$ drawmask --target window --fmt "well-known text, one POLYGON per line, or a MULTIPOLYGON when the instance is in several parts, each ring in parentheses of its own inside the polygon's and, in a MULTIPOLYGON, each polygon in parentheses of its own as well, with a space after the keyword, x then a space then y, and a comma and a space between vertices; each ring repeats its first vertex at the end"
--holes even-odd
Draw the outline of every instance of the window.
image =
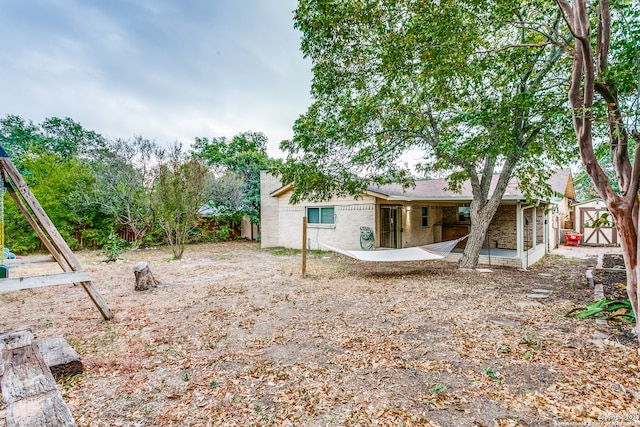
POLYGON ((307 224, 334 224, 334 207, 308 207, 307 210, 307 224))
POLYGON ((458 221, 461 222, 470 222, 471 219, 470 214, 470 207, 464 207, 464 206, 458 208, 458 221))
POLYGON ((421 210, 422 221, 422 225, 423 227, 427 227, 429 225, 428 216, 428 207, 422 207, 421 210))

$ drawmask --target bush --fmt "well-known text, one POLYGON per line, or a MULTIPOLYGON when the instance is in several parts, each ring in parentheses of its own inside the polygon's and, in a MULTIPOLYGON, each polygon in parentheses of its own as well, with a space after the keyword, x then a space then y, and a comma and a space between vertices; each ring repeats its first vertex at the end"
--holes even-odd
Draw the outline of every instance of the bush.
POLYGON ((102 249, 104 254, 107 256, 107 262, 113 262, 117 260, 120 255, 126 251, 126 241, 118 236, 112 232, 107 237, 102 249))

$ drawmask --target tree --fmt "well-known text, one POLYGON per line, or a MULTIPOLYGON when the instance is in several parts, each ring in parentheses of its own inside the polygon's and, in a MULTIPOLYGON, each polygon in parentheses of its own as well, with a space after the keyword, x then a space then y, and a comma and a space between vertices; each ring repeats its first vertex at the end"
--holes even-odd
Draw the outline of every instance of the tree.
MULTIPOLYGON (((28 172, 23 176, 31 191, 38 200, 62 236, 72 248, 79 247, 85 238, 91 240, 97 229, 103 226, 104 217, 84 202, 84 195, 91 192, 94 181, 94 175, 86 162, 76 158, 63 159, 60 155, 35 149, 30 149, 16 160, 28 172)), ((14 251, 24 253, 43 249, 39 239, 27 221, 14 203, 10 202, 5 205, 6 244, 14 251)))
MULTIPOLYGON (((204 161, 216 170, 218 177, 229 173, 243 180, 242 201, 238 205, 236 199, 231 199, 234 206, 219 206, 222 210, 236 209, 248 215, 252 224, 260 223, 260 170, 269 169, 273 163, 269 158, 266 152, 268 139, 263 133, 247 131, 236 135, 230 140, 224 137, 216 138, 196 138, 194 146, 194 155, 204 161)), ((230 184, 235 183, 229 178, 224 178, 220 184, 230 184)), ((216 203, 224 203, 220 198, 216 203)))
POLYGON ((84 129, 82 125, 67 117, 63 119, 55 117, 45 119, 39 126, 14 115, 8 115, 0 121, 0 142, 12 158, 18 158, 31 148, 46 152, 53 152, 65 160, 74 156, 89 157, 98 150, 103 149, 105 145, 105 139, 96 132, 84 129))
POLYGON ((206 203, 216 212, 216 216, 230 217, 243 211, 245 200, 245 191, 246 183, 242 177, 232 172, 226 172, 222 175, 212 179, 209 199, 206 203))
POLYGON ((27 122, 19 116, 13 115, 8 115, 0 121, 0 143, 11 158, 16 159, 25 153, 31 146, 42 147, 43 143, 41 142, 42 136, 39 127, 33 124, 31 121, 27 122))
POLYGON ((293 203, 302 199, 327 199, 335 195, 359 195, 371 185, 397 182, 409 187, 413 182, 411 171, 397 161, 400 156, 412 149, 422 149, 430 160, 422 168, 448 171, 450 186, 456 190, 466 179, 472 184, 471 233, 460 267, 475 268, 488 226, 499 205, 508 183, 514 174, 521 177, 522 189, 538 196, 545 193, 544 178, 566 159, 562 136, 567 124, 563 117, 565 100, 556 86, 564 66, 559 46, 564 41, 556 30, 560 20, 559 13, 548 27, 558 40, 551 44, 537 31, 526 30, 521 23, 530 20, 537 11, 518 2, 440 1, 437 7, 428 2, 370 0, 366 1, 335 1, 301 0, 296 15, 296 27, 302 31, 302 50, 313 62, 312 106, 295 122, 293 139, 280 145, 289 156, 281 170, 284 181, 293 183, 293 203))
POLYGON ((106 142, 104 137, 94 131, 84 129, 81 124, 68 117, 62 119, 55 117, 45 119, 41 125, 45 148, 57 153, 63 158, 69 158, 73 156, 87 157, 105 147, 106 142))
POLYGON ((98 205, 103 212, 114 217, 117 222, 133 234, 134 241, 141 242, 153 225, 153 212, 151 204, 151 188, 154 170, 152 168, 158 148, 155 143, 138 135, 131 141, 120 139, 110 142, 93 164, 96 177, 95 187, 90 202, 98 205))
POLYGON ((167 156, 161 156, 159 165, 158 174, 154 182, 152 197, 152 204, 156 218, 174 255, 174 259, 181 259, 189 236, 189 232, 197 226, 200 208, 207 199, 210 176, 208 168, 200 161, 194 158, 189 158, 183 154, 181 145, 174 145, 167 156))
MULTIPOLYGON (((573 65, 568 96, 573 112, 573 124, 583 164, 598 193, 615 219, 626 267, 627 279, 627 292, 637 318, 640 303, 638 289, 640 278, 640 262, 638 250, 638 231, 640 171, 639 87, 640 83, 640 3, 636 0, 610 2, 606 0, 591 2, 584 0, 555 0, 574 39, 572 49, 573 65), (593 125, 601 120, 608 125, 608 142, 618 187, 617 191, 599 162, 594 149, 594 134, 598 129, 593 125), (635 143, 635 151, 631 162, 629 146, 635 143)), ((640 322, 635 328, 640 333, 640 322)))

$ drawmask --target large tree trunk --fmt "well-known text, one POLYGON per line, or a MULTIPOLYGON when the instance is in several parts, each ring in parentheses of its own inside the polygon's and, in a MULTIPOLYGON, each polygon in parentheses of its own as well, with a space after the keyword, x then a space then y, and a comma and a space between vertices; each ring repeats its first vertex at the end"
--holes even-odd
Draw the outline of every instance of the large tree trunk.
POLYGON ((463 255, 459 262, 459 268, 464 269, 477 269, 480 252, 486 237, 487 232, 491 221, 496 212, 499 205, 485 205, 482 209, 478 209, 476 201, 471 203, 471 229, 463 255))
MULTIPOLYGON (((620 243, 622 248, 627 278, 627 293, 637 318, 640 304, 638 292, 638 282, 640 274, 640 266, 638 258, 638 247, 637 224, 633 219, 632 211, 637 210, 639 205, 637 201, 634 206, 630 207, 626 205, 620 206, 614 205, 608 207, 614 217, 616 222, 616 226, 620 239, 620 243)), ((636 327, 636 332, 640 332, 638 326, 639 324, 637 320, 636 327)))
MULTIPOLYGON (((582 161, 599 194, 614 217, 621 240, 627 275, 627 292, 637 319, 639 314, 638 284, 640 280, 638 241, 640 237, 638 231, 638 191, 640 176, 640 146, 637 145, 633 165, 628 155, 628 135, 615 89, 615 84, 608 84, 603 76, 606 71, 610 44, 611 22, 609 0, 600 0, 597 11, 597 34, 595 52, 592 43, 591 30, 592 22, 589 15, 589 5, 585 0, 575 1, 570 3, 566 0, 555 0, 562 11, 566 22, 574 38, 574 61, 568 98, 573 108, 573 121, 582 161), (610 143, 612 160, 620 188, 619 194, 614 191, 606 174, 599 164, 593 148, 593 133, 594 95, 596 91, 606 103, 608 111, 607 119, 610 127, 610 143)), ((635 326, 640 345, 640 318, 635 326)))

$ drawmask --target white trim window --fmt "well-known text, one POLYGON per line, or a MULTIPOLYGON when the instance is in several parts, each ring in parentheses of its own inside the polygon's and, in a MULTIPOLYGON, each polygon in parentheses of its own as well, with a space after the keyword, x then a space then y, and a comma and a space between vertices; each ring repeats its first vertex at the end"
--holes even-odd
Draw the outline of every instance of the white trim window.
POLYGON ((306 207, 307 221, 308 224, 319 225, 335 225, 335 211, 334 207, 306 207))

